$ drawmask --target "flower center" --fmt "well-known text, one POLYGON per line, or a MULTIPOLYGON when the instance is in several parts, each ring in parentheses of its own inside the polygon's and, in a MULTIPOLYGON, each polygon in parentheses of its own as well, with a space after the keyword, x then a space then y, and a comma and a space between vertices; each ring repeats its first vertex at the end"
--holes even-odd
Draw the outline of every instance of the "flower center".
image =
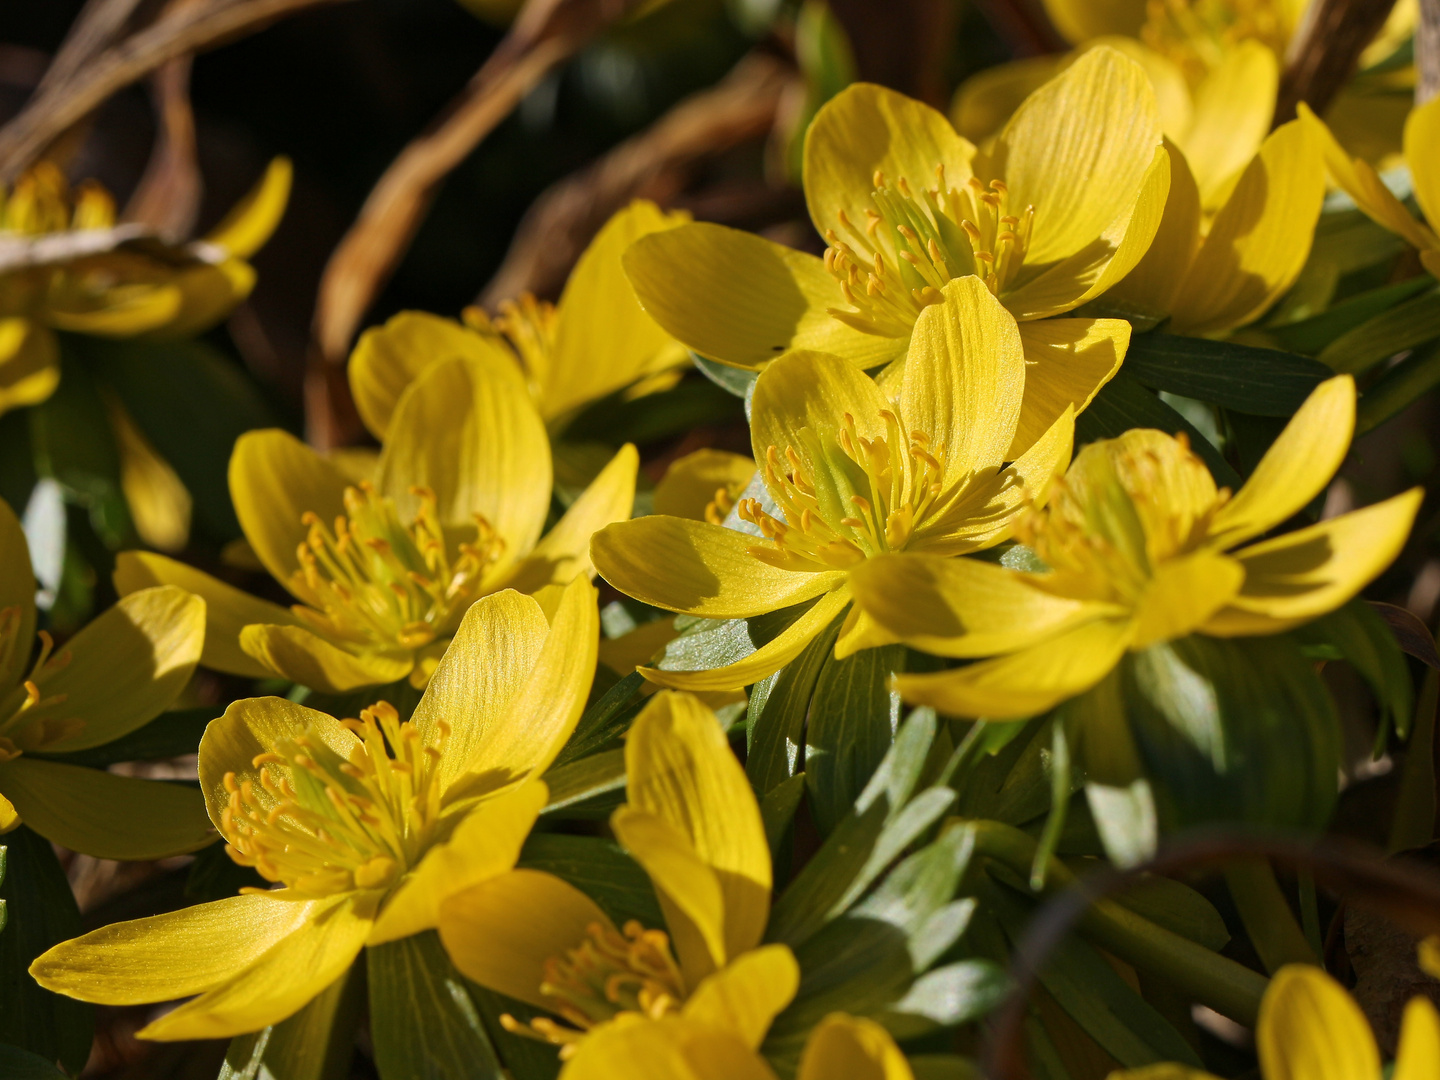
POLYGON ((34 236, 70 230, 110 228, 115 224, 115 203, 104 187, 93 181, 86 181, 77 186, 73 195, 63 173, 51 162, 42 162, 24 174, 7 195, 0 190, 0 231, 34 236))
POLYGON ((410 526, 402 525, 392 500, 379 495, 368 481, 343 493, 347 516, 336 518, 332 532, 313 512, 302 519, 310 531, 296 551, 301 568, 291 575, 291 589, 305 602, 293 611, 322 635, 352 645, 383 650, 415 650, 453 632, 468 606, 479 596, 485 572, 503 555, 504 542, 484 518, 476 514, 476 538, 460 543, 453 559, 437 514, 435 494, 423 488, 411 488, 421 504, 410 526))
POLYGON ((550 368, 558 323, 555 304, 539 300, 526 291, 517 299, 500 302, 499 313, 492 320, 484 310, 478 307, 467 307, 463 314, 466 323, 484 336, 503 337, 517 355, 525 371, 533 383, 541 379, 550 368))
POLYGON ((1010 287, 1023 264, 1034 215, 1033 205, 1014 213, 1004 181, 995 179, 987 187, 973 176, 960 188, 948 185, 942 164, 935 166, 935 186, 916 195, 903 175, 890 187, 883 172, 877 171, 863 229, 851 221, 842 208, 838 214, 842 231, 826 230, 825 266, 839 283, 851 310, 828 308, 833 317, 864 332, 891 337, 908 337, 922 308, 941 301, 940 289, 956 276, 977 275, 996 296, 1010 287))
MULTIPOLYGON (((44 687, 47 679, 70 664, 72 656, 68 649, 55 654, 53 637, 42 629, 38 634, 40 651, 28 678, 0 698, 0 762, 10 760, 24 752, 38 750, 49 744, 76 736, 85 726, 85 720, 52 715, 67 700, 64 692, 45 696, 44 687)), ((21 649, 27 649, 30 643, 20 638, 22 611, 18 605, 0 609, 0 665, 10 666, 21 649)))
POLYGON ((1091 444, 1065 477, 1056 477, 1048 503, 1042 510, 1029 509, 1017 522, 1016 538, 1034 549, 1039 558, 1055 572, 1052 583, 1055 592, 1079 598, 1104 600, 1134 606, 1143 599, 1158 564, 1193 550, 1203 542, 1214 514, 1230 500, 1229 489, 1220 489, 1200 512, 1169 496, 1171 488, 1214 488, 1208 471, 1181 433, 1168 443, 1176 453, 1159 453, 1155 447, 1128 447, 1120 440, 1091 444), (1185 472, 1198 473, 1190 484, 1180 480, 1185 472))
POLYGON ((783 465, 776 446, 766 448, 765 483, 785 515, 782 521, 762 510, 757 500, 742 500, 738 516, 756 525, 774 547, 752 547, 748 552, 769 564, 792 570, 817 571, 849 568, 874 555, 903 548, 943 490, 943 447, 933 446, 926 432, 907 429, 896 413, 887 409, 880 413, 888 432, 870 439, 857 433, 853 416, 847 413, 832 446, 807 427, 798 432, 804 455, 787 446, 783 465))
POLYGON ((253 780, 238 781, 233 771, 223 778, 230 799, 222 815, 221 832, 232 860, 305 895, 320 897, 354 889, 374 889, 392 885, 434 842, 441 797, 438 766, 451 728, 441 721, 437 746, 423 745, 420 731, 386 702, 378 702, 355 718, 340 722, 358 738, 349 757, 342 757, 311 730, 255 757, 252 763, 259 771, 259 790, 253 780))
POLYGON ((1151 48, 1165 56, 1180 67, 1192 85, 1197 85, 1210 71, 1221 63, 1230 49, 1244 40, 1258 40, 1280 55, 1284 52, 1287 42, 1287 29, 1276 4, 1271 0, 1147 0, 1146 21, 1140 32, 1141 39, 1151 48))
POLYGON ((552 1009, 568 1023, 562 1024, 541 1016, 524 1025, 507 1013, 500 1020, 507 1031, 561 1046, 561 1059, 570 1057, 576 1045, 590 1029, 623 1013, 637 1013, 655 1020, 679 1008, 686 996, 683 978, 671 951, 666 933, 644 928, 634 919, 626 923, 621 933, 595 922, 587 928, 587 936, 579 946, 546 961, 541 994, 552 1001, 552 1009))

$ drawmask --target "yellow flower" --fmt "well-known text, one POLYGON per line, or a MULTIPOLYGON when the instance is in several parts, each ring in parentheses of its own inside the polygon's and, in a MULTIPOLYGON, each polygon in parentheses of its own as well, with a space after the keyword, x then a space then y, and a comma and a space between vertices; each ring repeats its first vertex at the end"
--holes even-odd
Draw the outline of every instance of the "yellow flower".
MULTIPOLYGON (((563 1080, 625 1080, 642 1076, 649 1080, 775 1080, 776 1075, 766 1061, 729 1030, 674 1015, 659 1021, 618 1021, 593 1034, 561 1073, 563 1080)), ((807 1041, 797 1075, 798 1080, 913 1080, 914 1074, 909 1063, 886 1030, 874 1021, 834 1012, 816 1025, 807 1041)))
POLYGON ((1301 119, 1317 134, 1324 149, 1325 163, 1332 177, 1354 200, 1359 209, 1373 220, 1417 249, 1423 266, 1434 276, 1440 277, 1440 187, 1440 98, 1414 108, 1406 119, 1403 138, 1404 156, 1410 172, 1415 197, 1425 221, 1417 220, 1399 199, 1392 194, 1371 165, 1348 154, 1323 122, 1305 104, 1300 106, 1301 119))
MULTIPOLYGON (((1083 342, 1106 330, 1105 320, 1052 319, 1103 293, 1134 267, 1149 245, 1164 207, 1170 176, 1154 97, 1142 69, 1112 49, 1095 49, 1026 99, 989 154, 981 154, 934 109, 882 87, 857 83, 820 109, 805 140, 804 187, 813 223, 830 245, 823 259, 773 244, 759 237, 709 224, 688 225, 636 241, 624 262, 642 304, 658 323, 699 353, 734 366, 759 368, 791 348, 830 352, 866 369, 902 358, 921 310, 939 302, 947 281, 975 274, 1021 323, 1029 393, 1038 400, 1064 399, 1080 411, 1097 385, 1090 377, 1075 377, 1083 342)), ((1023 429, 1048 426, 1029 420, 1023 429)))
POLYGON ((202 665, 259 679, 277 674, 317 690, 338 692, 405 679, 422 687, 474 600, 507 587, 527 593, 594 573, 586 550, 594 530, 631 513, 638 456, 632 446, 623 447, 554 527, 542 537, 551 495, 551 455, 543 423, 518 374, 453 356, 427 368, 400 398, 372 481, 352 482, 341 469, 282 430, 255 431, 238 440, 230 464, 230 490, 244 534, 263 565, 299 601, 289 609, 261 600, 174 560, 152 553, 124 552, 117 561, 116 584, 123 594, 154 583, 173 583, 205 597, 209 615, 202 665))
POLYGON ((1310 127, 1296 119, 1271 132, 1238 177, 1233 177, 1214 215, 1207 214, 1190 162, 1177 146, 1169 145, 1172 180, 1163 220, 1147 253, 1130 275, 1106 295, 1110 306, 1150 319, 1168 318, 1171 333, 1217 335, 1254 321, 1293 285, 1307 261, 1325 194, 1322 141, 1310 127))
POLYGON ((212 841, 198 794, 182 786, 115 775, 49 757, 103 746, 141 727, 171 705, 185 687, 197 663, 204 634, 205 604, 174 586, 146 589, 120 600, 58 650, 47 631, 38 631, 39 648, 32 661, 36 636, 35 584, 27 541, 10 506, 0 500, 0 834, 23 824, 58 844, 107 859, 153 859, 194 850, 212 841))
POLYGON ((478 308, 466 309, 467 326, 421 312, 405 312, 364 333, 350 358, 349 381, 360 416, 372 433, 383 441, 400 394, 427 366, 452 355, 466 356, 490 366, 512 370, 519 364, 546 424, 557 430, 585 404, 627 388, 634 396, 665 388, 678 377, 677 367, 688 362, 688 353, 643 312, 620 266, 621 253, 638 237, 674 228, 689 220, 688 214, 663 212, 651 202, 639 200, 613 215, 584 252, 570 276, 557 305, 527 295, 501 305, 501 313, 493 322, 478 308))
POLYGON ((107 927, 49 949, 29 969, 43 987, 84 1000, 109 1004, 141 1004, 199 995, 139 1031, 141 1037, 165 1040, 227 1037, 260 1029, 292 1015, 347 971, 364 946, 394 941, 434 926, 437 906, 448 893, 510 870, 548 793, 539 777, 569 736, 583 708, 593 672, 598 623, 594 587, 579 579, 565 589, 550 622, 535 599, 510 591, 484 598, 472 607, 409 722, 383 701, 345 721, 276 697, 237 701, 207 728, 199 750, 199 774, 211 819, 228 843, 231 857, 281 886, 107 927))
POLYGON ((991 657, 968 666, 930 675, 899 676, 904 697, 957 715, 1014 718, 1042 712, 1098 683, 1126 653, 1195 633, 1224 637, 1276 634, 1340 607, 1387 566, 1401 549, 1422 499, 1418 487, 1373 506, 1253 544, 1248 543, 1304 508, 1325 487, 1345 456, 1354 427, 1355 391, 1350 376, 1338 376, 1318 386, 1237 493, 1217 489, 1209 472, 1181 439, 1142 428, 1083 448, 1042 512, 1035 512, 1017 531, 1048 569, 1033 575, 970 559, 884 558, 870 561, 851 575, 857 602, 882 628, 929 652, 960 658, 991 657))
POLYGON ((760 944, 768 920, 772 880, 769 851, 756 798, 713 713, 690 695, 663 692, 645 707, 628 733, 625 750, 628 801, 611 818, 616 835, 650 875, 670 933, 633 922, 619 929, 588 896, 556 877, 535 870, 515 870, 454 893, 439 906, 439 934, 454 964, 470 979, 560 1017, 537 1017, 527 1026, 505 1017, 507 1029, 557 1044, 578 1068, 593 1035, 637 1022, 658 1031, 675 1022, 715 1031, 746 1053, 757 1049, 775 1015, 789 1003, 798 988, 799 966, 786 946, 760 944))
MULTIPOLYGON (((1263 1080, 1381 1080, 1385 1073, 1370 1025, 1357 1004, 1336 981, 1318 967, 1289 964, 1274 975, 1262 1001, 1256 1035, 1256 1046, 1263 1080)), ((1415 996, 1406 1007, 1396 1059, 1388 1080, 1428 1080, 1440 1074, 1440 1014, 1425 996, 1415 996)), ((1111 1080, 1216 1080, 1210 1074, 1175 1064, 1161 1064, 1112 1074, 1111 1080)))
POLYGON ((182 245, 167 244, 142 226, 116 224, 114 200, 100 185, 87 181, 72 193, 62 173, 52 163, 42 163, 23 176, 8 194, 0 190, 0 412, 48 399, 59 381, 59 358, 54 329, 108 338, 190 336, 213 325, 251 292, 256 274, 244 259, 264 244, 282 216, 288 197, 292 169, 287 159, 276 158, 258 184, 205 239, 182 245))
MULTIPOLYGON (((908 359, 895 382, 893 402, 873 380, 841 358, 799 350, 767 366, 756 382, 752 403, 751 443, 778 511, 748 500, 738 512, 755 530, 746 533, 711 522, 655 515, 606 527, 592 541, 592 557, 601 575, 619 590, 656 607, 711 618, 746 618, 820 598, 786 630, 744 660, 710 671, 641 671, 654 682, 696 690, 732 689, 755 682, 786 664, 850 603, 849 577, 859 565, 886 552, 961 554, 1004 541, 1028 498, 1041 498, 1050 479, 1069 457, 1073 435, 1072 406, 1064 396, 1046 403, 1058 415, 1018 457, 1013 450, 1029 376, 1016 323, 973 275, 946 284, 943 304, 927 306, 917 320, 908 359)), ((841 637, 839 655, 875 642, 853 612, 841 637)), ((1109 355, 1093 371, 1113 370, 1128 343, 1124 335, 1106 340, 1109 355)))

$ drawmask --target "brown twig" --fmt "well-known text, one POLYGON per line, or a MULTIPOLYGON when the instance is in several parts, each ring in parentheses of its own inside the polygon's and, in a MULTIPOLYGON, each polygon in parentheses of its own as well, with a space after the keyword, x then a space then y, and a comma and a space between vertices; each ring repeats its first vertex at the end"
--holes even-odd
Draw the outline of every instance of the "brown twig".
POLYGON ((70 77, 37 94, 0 132, 0 182, 10 181, 38 157, 53 140, 119 90, 144 77, 172 59, 207 48, 256 29, 302 9, 339 0, 211 0, 206 5, 171 13, 89 60, 70 77))
POLYGON ((1322 114, 1355 70, 1360 55, 1384 24, 1394 4, 1394 0, 1316 0, 1307 10, 1302 24, 1291 42, 1278 95, 1274 121, 1277 126, 1295 118, 1298 104, 1303 101, 1318 113, 1322 114))
POLYGON ((203 184, 198 164, 194 117, 189 96, 189 83, 192 59, 186 56, 169 61, 152 76, 152 90, 157 118, 157 135, 146 170, 125 208, 124 220, 149 225, 171 242, 177 242, 191 235, 198 214, 203 184))
POLYGON ((606 27, 639 5, 640 0, 529 0, 506 37, 445 111, 392 162, 370 193, 356 221, 331 256, 321 280, 313 325, 313 343, 307 377, 307 432, 312 442, 322 446, 339 445, 357 433, 350 406, 341 400, 345 387, 322 369, 341 364, 365 312, 406 251, 440 183, 548 72, 571 56, 606 27))
POLYGON ((1417 81, 1415 96, 1416 104, 1424 104, 1440 94, 1440 0, 1420 0, 1420 19, 1415 38, 1417 81))
POLYGON ((765 135, 771 130, 781 95, 794 76, 793 69, 776 57, 756 53, 744 57, 719 84, 682 100, 645 131, 624 142, 582 170, 554 184, 539 196, 523 218, 501 266, 478 299, 487 308, 527 291, 541 296, 555 296, 585 247, 611 215, 634 198, 648 198, 664 204, 684 186, 691 168, 699 161, 765 135))
POLYGON ((89 0, 75 20, 37 87, 38 92, 47 92, 69 79, 100 52, 109 46, 121 32, 142 0, 89 0))

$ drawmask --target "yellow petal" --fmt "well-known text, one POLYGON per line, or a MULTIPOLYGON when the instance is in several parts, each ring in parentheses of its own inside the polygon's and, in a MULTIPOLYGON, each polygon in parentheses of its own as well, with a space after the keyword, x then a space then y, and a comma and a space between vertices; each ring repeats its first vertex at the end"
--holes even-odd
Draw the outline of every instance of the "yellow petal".
POLYGON ((969 141, 959 136, 943 114, 921 102, 884 87, 869 83, 853 83, 822 105, 806 133, 803 168, 803 185, 812 220, 823 238, 832 229, 844 237, 849 234, 839 219, 842 212, 855 225, 864 228, 864 210, 870 207, 875 175, 883 172, 888 185, 904 179, 918 192, 934 187, 937 166, 943 166, 947 185, 961 188, 972 175, 971 163, 976 151, 969 141))
POLYGON ((1380 1061, 1371 1030, 1361 1010, 1341 986, 1319 968, 1298 964, 1285 966, 1275 974, 1262 1000, 1256 1036, 1257 1050, 1266 1080, 1353 1080, 1380 1076, 1380 1061))
POLYGON ((409 675, 415 665, 412 653, 351 652, 336 645, 304 626, 253 624, 242 628, 239 638, 240 648, 269 673, 325 693, 342 693, 368 686, 379 686, 394 682, 409 675))
POLYGON ((798 1076, 799 1080, 832 1080, 837 1077, 845 1077, 849 1080, 913 1080, 913 1074, 907 1060, 887 1031, 873 1020, 836 1013, 828 1016, 813 1030, 802 1055, 798 1076))
POLYGON ((750 549, 770 546, 763 538, 701 521, 654 515, 610 525, 593 536, 590 553, 599 574, 619 591, 663 609, 718 618, 745 618, 795 604, 836 587, 843 579, 843 573, 789 571, 770 565, 750 554, 750 549))
POLYGON ((1154 319, 1164 318, 1174 310, 1177 296, 1201 243, 1202 210, 1199 189, 1186 157, 1174 143, 1168 140, 1165 146, 1170 162, 1170 184, 1161 222, 1145 254, 1130 273, 1107 293, 1107 301, 1139 316, 1154 319))
POLYGON ((423 312, 405 311, 392 316, 383 326, 369 328, 362 334, 350 357, 347 373, 356 408, 370 433, 383 442, 401 395, 421 373, 440 361, 457 357, 469 359, 497 378, 510 378, 523 387, 526 381, 516 358, 501 341, 477 333, 455 321, 423 312))
POLYGON ((995 564, 967 558, 942 558, 926 554, 897 553, 871 558, 850 574, 856 604, 885 629, 915 647, 935 655, 965 658, 983 657, 1022 648, 1115 612, 1112 607, 1053 595, 1032 583, 1032 577, 995 564))
POLYGON ((206 820, 204 803, 199 793, 186 786, 114 775, 108 772, 22 756, 0 765, 0 789, 29 827, 59 845, 104 859, 150 860, 192 852, 216 839, 206 820))
MULTIPOLYGON (((223 780, 227 773, 235 773, 238 782, 253 781, 254 796, 266 805, 267 811, 277 803, 259 780, 259 770, 253 763, 255 757, 271 752, 280 740, 293 739, 311 731, 340 756, 348 759, 360 742, 333 717, 282 698, 265 697, 238 700, 229 705, 222 716, 208 724, 199 746, 198 773, 209 816, 218 830, 230 799, 223 780)), ((289 779, 289 766, 273 762, 267 766, 273 776, 289 779)))
POLYGON ((1236 328, 1256 318, 1293 284, 1308 257, 1325 190, 1322 146, 1311 126, 1293 120, 1272 132, 1241 176, 1224 205, 1219 210, 1174 300, 1172 329, 1179 333, 1196 334, 1236 328))
POLYGON ((59 383, 60 373, 58 347, 53 333, 41 324, 19 317, 0 319, 0 415, 11 409, 37 404, 49 398, 59 383))
POLYGON ((170 706, 186 685, 200 657, 207 609, 203 600, 174 586, 161 586, 129 594, 90 623, 63 647, 72 660, 43 680, 44 696, 59 695, 64 699, 52 707, 41 702, 27 716, 84 721, 84 726, 74 736, 45 744, 46 752, 68 752, 100 746, 134 730, 170 706))
POLYGON ((1136 650, 1184 636, 1199 627, 1236 596, 1246 578, 1246 571, 1238 560, 1213 551, 1201 550, 1179 558, 1167 560, 1157 566, 1135 613, 1135 636, 1131 646, 1136 650))
POLYGON ((1138 196, 1162 140, 1158 109, 1148 78, 1141 66, 1113 49, 1103 47, 1087 50, 1074 64, 1029 97, 1006 126, 994 150, 994 168, 1009 186, 1011 205, 1036 207, 1026 258, 1027 264, 1042 265, 1067 258, 1090 246, 1138 196))
POLYGON ((53 947, 32 962, 31 973, 44 988, 94 1003, 119 1006, 149 1004, 201 993, 218 985, 258 960, 264 953, 300 928, 326 901, 298 901, 270 895, 252 894, 222 899, 146 918, 114 923, 53 947))
POLYGON ((1001 128, 1027 96, 1057 74, 1068 60, 1066 56, 1044 55, 1023 58, 999 64, 968 76, 955 93, 949 109, 949 116, 957 132, 963 137, 981 144, 1001 128))
POLYGON ((439 906, 439 935, 454 965, 471 981, 547 1010, 556 1004, 540 993, 546 961, 578 947, 587 939, 587 928, 594 924, 613 929, 610 919, 586 894, 558 878, 537 870, 514 869, 446 898, 439 906))
POLYGON ((775 1074, 763 1058, 729 1033, 672 1014, 657 1021, 631 1013, 599 1027, 577 1045, 576 1053, 566 1064, 561 1074, 564 1080, 626 1080, 642 1077, 646 1080, 775 1080, 775 1074))
POLYGON ((1440 1066, 1440 1015, 1431 1001, 1423 995, 1417 995, 1410 1000, 1405 1009, 1397 1052, 1391 1080, 1424 1080, 1435 1075, 1440 1066))
POLYGON ((1133 625, 1126 619, 1092 620, 1047 640, 1001 657, 981 661, 962 668, 933 674, 896 676, 896 685, 906 701, 932 706, 943 713, 969 717, 1013 719, 1037 715, 1097 684, 1117 664, 1133 636, 1133 625))
POLYGON ((904 356, 905 340, 865 334, 830 316, 827 309, 848 307, 839 285, 816 256, 781 246, 756 235, 712 224, 694 223, 641 238, 624 254, 625 271, 643 308, 666 331, 698 353, 738 367, 757 368, 792 348, 832 352, 865 369, 904 356))
POLYGON ((718 874, 698 853, 682 829, 668 820, 627 805, 616 810, 609 821, 615 836, 649 875, 666 920, 672 947, 687 985, 694 986, 726 963, 726 905, 718 874))
POLYGON ((361 901, 353 894, 342 894, 319 903, 301 925, 245 969, 138 1031, 137 1037, 167 1041, 224 1038, 259 1030, 288 1018, 346 972, 359 955, 370 928, 374 897, 361 901))
POLYGON ((1428 103, 1416 105, 1407 118, 1403 135, 1406 161, 1410 168, 1415 197, 1432 231, 1440 227, 1440 99, 1431 99, 1428 103))
POLYGON ((1440 278, 1440 249, 1430 250, 1420 252, 1420 260, 1425 269, 1434 277, 1440 278))
POLYGON ((582 576, 564 588, 553 622, 547 623, 540 605, 532 598, 509 590, 483 598, 472 605, 431 679, 412 719, 428 741, 433 742, 442 723, 452 727, 440 768, 441 784, 447 787, 468 774, 477 774, 491 790, 543 770, 558 752, 579 718, 593 677, 598 639, 598 616, 594 588, 582 576))
POLYGON ((622 268, 622 255, 635 240, 652 233, 675 228, 691 220, 687 213, 665 213, 648 200, 636 200, 610 218, 585 250, 572 271, 558 303, 555 340, 548 369, 540 383, 540 405, 547 420, 627 386, 643 376, 689 360, 684 350, 643 311, 622 268))
POLYGON ((1079 44, 1093 37, 1111 34, 1137 38, 1146 18, 1146 5, 1144 0, 1044 0, 1044 7, 1054 25, 1070 44, 1079 44))
POLYGON ((685 1003, 682 1013, 685 1019, 734 1034, 751 1050, 758 1049, 775 1017, 792 1001, 799 986, 800 968, 789 948, 781 945, 767 945, 746 953, 699 984, 685 1003))
POLYGON ((1352 158, 1339 143, 1326 125, 1302 102, 1297 109, 1301 121, 1320 143, 1325 167, 1338 185, 1350 195, 1360 210, 1383 227, 1400 236, 1413 246, 1422 249, 1435 247, 1435 232, 1420 223, 1383 183, 1373 166, 1362 160, 1352 158))
POLYGON ((673 461, 654 490, 652 504, 655 515, 679 517, 700 521, 706 520, 706 508, 717 499, 717 492, 724 491, 730 503, 743 491, 755 474, 756 465, 752 457, 706 447, 673 461))
POLYGON ((213 327, 252 292, 257 279, 256 271, 247 263, 233 257, 216 264, 201 264, 185 268, 170 278, 170 285, 178 291, 180 298, 177 311, 169 320, 144 335, 146 341, 166 341, 195 336, 213 327))
POLYGON ((626 444, 611 460, 504 584, 519 591, 532 592, 549 584, 564 585, 578 576, 593 578, 595 571, 590 555, 591 538, 596 532, 610 524, 629 520, 633 507, 639 456, 634 445, 626 444))
POLYGON ((144 544, 167 551, 182 551, 189 540, 193 501, 189 492, 171 465, 157 450, 115 397, 105 401, 119 459, 121 488, 135 528, 144 544))
POLYGON ((1170 183, 1170 157, 1164 146, 1156 146, 1135 198, 1122 201, 1116 215, 1098 234, 1072 254, 1049 264, 1045 269, 1002 294, 1004 304, 1021 321, 1045 318, 1069 311, 1120 283, 1143 258, 1162 222, 1170 183))
POLYGON ((267 570, 281 583, 288 585, 291 574, 298 569, 297 549, 309 532, 301 517, 313 511, 327 525, 345 513, 343 494, 348 482, 341 471, 295 437, 277 428, 244 433, 237 441, 229 463, 229 487, 237 515, 246 538, 267 570))
POLYGON ((809 461, 810 454, 798 436, 802 428, 809 428, 823 440, 832 444, 847 414, 853 416, 857 434, 866 437, 885 437, 888 428, 879 414, 891 406, 872 378, 834 354, 796 350, 773 362, 756 381, 751 404, 751 426, 752 454, 763 469, 769 447, 774 446, 783 465, 786 447, 792 447, 809 461))
POLYGON ((639 669, 645 678, 660 685, 697 692, 735 690, 754 683, 778 670, 797 656, 815 636, 840 614, 851 599, 850 591, 842 585, 827 593, 776 637, 741 660, 719 668, 688 671, 664 670, 648 667, 639 669))
POLYGON ((1254 39, 1237 42, 1206 75, 1195 92, 1193 117, 1187 131, 1178 140, 1193 168, 1204 206, 1214 208, 1225 184, 1250 162, 1270 130, 1279 78, 1278 62, 1271 48, 1254 39))
POLYGON ((238 640, 244 627, 251 624, 295 625, 296 620, 288 609, 253 596, 190 566, 162 555, 139 551, 118 553, 113 577, 116 590, 123 596, 158 585, 173 585, 196 595, 205 602, 205 638, 200 660, 201 665, 220 671, 252 678, 269 678, 274 672, 241 650, 238 640))
POLYGON ((525 782, 484 801, 461 821, 447 841, 431 847, 418 866, 406 875, 386 901, 367 941, 370 946, 400 939, 439 925, 439 904, 452 895, 514 869, 521 848, 549 794, 543 781, 525 782))
POLYGON ((1190 85, 1185 74, 1175 62, 1134 38, 1115 34, 1108 34, 1085 41, 1082 50, 1103 46, 1115 49, 1141 66, 1146 73, 1156 97, 1162 129, 1167 136, 1180 137, 1189 129, 1194 117, 1194 103, 1190 85))
POLYGON ((962 483, 977 473, 998 468, 1005 459, 1014 437, 1026 391, 1027 364, 1020 331, 1013 318, 976 276, 968 276, 950 281, 943 290, 944 301, 924 308, 916 323, 902 376, 899 410, 910 431, 922 431, 944 451, 944 482, 947 486, 962 483))
POLYGON ((416 378, 402 396, 393 415, 378 470, 377 488, 394 501, 402 520, 411 520, 420 509, 420 497, 413 492, 417 485, 435 494, 440 522, 448 529, 473 530, 475 514, 481 515, 505 542, 505 551, 493 574, 498 578, 510 564, 531 552, 539 538, 550 503, 551 465, 548 435, 530 396, 516 380, 494 375, 487 367, 465 359, 453 358, 434 364, 416 378))
MULTIPOLYGON (((183 307, 184 295, 177 285, 167 283, 158 285, 138 284, 112 289, 95 298, 86 293, 84 300, 69 303, 76 298, 65 296, 52 298, 44 312, 46 320, 54 329, 108 338, 130 337, 162 327, 177 317, 183 307)), ((94 268, 102 273, 107 269, 103 256, 94 268)))
POLYGON ((678 829, 700 859, 715 871, 724 900, 724 939, 726 955, 733 958, 759 944, 767 920, 772 879, 769 850, 754 793, 713 712, 689 694, 663 693, 652 699, 633 724, 626 739, 627 804, 631 809, 652 815, 678 829))
POLYGON ((264 245, 278 225, 288 203, 293 171, 290 159, 281 156, 272 159, 261 179, 205 238, 207 242, 222 247, 239 258, 246 258, 264 245))
POLYGON ((7 833, 18 827, 22 822, 20 817, 13 804, 0 793, 0 835, 7 833))
POLYGON ((1423 496, 1418 487, 1374 505, 1231 553, 1246 571, 1244 585, 1232 601, 1204 626, 1204 632, 1220 636, 1274 633, 1322 615, 1349 601, 1397 557, 1407 538, 1423 496))
POLYGON ((27 541, 19 520, 8 504, 0 498, 0 611, 13 610, 16 621, 11 632, 19 646, 0 655, 0 693, 6 693, 19 682, 30 666, 30 647, 35 635, 36 614, 35 601, 36 585, 27 541))
POLYGON ((1355 424, 1355 381, 1347 374, 1328 379, 1312 392, 1263 457, 1239 492, 1215 514, 1206 533, 1209 543, 1229 547, 1260 534, 1293 516, 1327 486, 1347 454, 1355 424))
POLYGON ((1078 415, 1119 369, 1129 345, 1132 326, 1122 319, 1079 319, 1055 318, 1018 324, 1025 359, 1024 398, 1014 438, 1004 454, 1006 460, 1015 460, 1046 434, 1069 405, 1078 415))

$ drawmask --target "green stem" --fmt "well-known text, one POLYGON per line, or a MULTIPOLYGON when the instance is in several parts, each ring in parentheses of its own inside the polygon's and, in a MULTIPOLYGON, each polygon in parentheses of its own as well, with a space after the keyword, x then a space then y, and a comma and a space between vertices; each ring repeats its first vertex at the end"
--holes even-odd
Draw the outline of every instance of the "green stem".
POLYGON ((1364 392, 1357 408, 1356 435, 1365 434, 1400 412, 1424 394, 1440 383, 1440 345, 1419 349, 1387 371, 1376 383, 1364 392))
MULTIPOLYGON (((1267 978, 1178 934, 1161 927, 1113 901, 1102 899, 1093 904, 1077 925, 1086 936, 1132 966, 1163 979, 1198 1002, 1246 1026, 1255 1026, 1267 978)), ((1017 828, 993 821, 975 821, 977 853, 998 861, 1023 880, 1029 878, 1036 850, 1035 840, 1017 828)), ((1047 868, 1045 894, 1060 892, 1076 883, 1076 876, 1058 860, 1052 858, 1047 868)))
POLYGON ((1311 947, 1275 877, 1272 865, 1265 859, 1245 859, 1226 866, 1225 875, 1230 891, 1248 935, 1262 962, 1272 974, 1287 963, 1318 965, 1320 961, 1311 947))

